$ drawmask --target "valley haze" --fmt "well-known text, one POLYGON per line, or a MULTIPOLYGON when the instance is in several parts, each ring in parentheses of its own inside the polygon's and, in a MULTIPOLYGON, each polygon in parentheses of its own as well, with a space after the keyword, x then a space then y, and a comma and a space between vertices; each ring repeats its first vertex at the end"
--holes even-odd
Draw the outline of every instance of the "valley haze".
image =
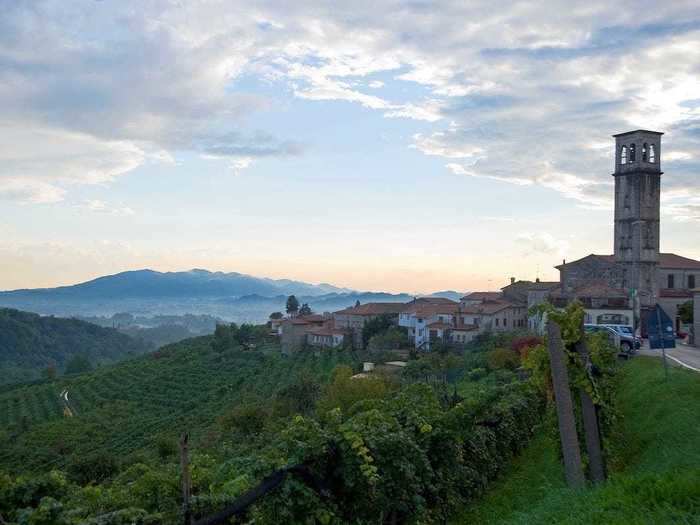
MULTIPOLYGON (((335 311, 353 305, 358 301, 407 302, 413 298, 414 294, 360 291, 324 283, 314 284, 295 280, 262 278, 235 272, 212 272, 202 269, 177 272, 162 272, 145 269, 123 272, 72 285, 52 288, 22 289, 0 292, 0 306, 20 309, 46 315, 69 316, 108 316, 122 312, 148 316, 195 314, 211 315, 227 321, 257 323, 265 322, 271 312, 284 310, 286 300, 289 295, 295 295, 301 303, 308 303, 315 312, 335 311)), ((454 291, 442 291, 430 295, 459 299, 464 294, 454 291)))

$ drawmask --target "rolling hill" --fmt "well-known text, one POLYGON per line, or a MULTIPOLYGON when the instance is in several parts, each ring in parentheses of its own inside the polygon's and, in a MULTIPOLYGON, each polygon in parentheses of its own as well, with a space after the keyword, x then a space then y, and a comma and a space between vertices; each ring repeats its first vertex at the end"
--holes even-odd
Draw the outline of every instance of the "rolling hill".
POLYGON ((59 373, 71 359, 77 356, 84 356, 94 365, 99 363, 112 362, 147 351, 151 346, 136 340, 114 329, 101 327, 84 321, 41 316, 31 313, 10 309, 0 308, 0 384, 4 384, 39 379, 48 366, 54 366, 59 373))

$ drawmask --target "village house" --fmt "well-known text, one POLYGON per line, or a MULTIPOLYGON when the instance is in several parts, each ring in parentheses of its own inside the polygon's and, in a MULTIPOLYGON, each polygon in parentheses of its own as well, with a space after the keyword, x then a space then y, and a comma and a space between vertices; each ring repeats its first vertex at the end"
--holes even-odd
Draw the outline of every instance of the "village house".
POLYGON ((328 317, 316 314, 301 316, 284 319, 279 329, 280 341, 282 352, 287 353, 301 348, 307 340, 307 334, 312 330, 322 328, 329 319, 328 317))
POLYGON ((346 336, 350 335, 347 329, 334 327, 334 323, 333 320, 327 320, 322 327, 313 326, 308 329, 306 333, 306 341, 308 345, 316 347, 329 348, 338 348, 343 346, 346 336))
POLYGON ((402 303, 377 302, 358 305, 341 310, 333 313, 334 329, 344 329, 349 333, 352 338, 354 348, 358 349, 362 347, 362 331, 366 323, 380 316, 390 316, 393 322, 397 323, 399 314, 405 305, 402 303))
POLYGON ((455 316, 459 309, 459 303, 445 298, 432 298, 427 297, 416 299, 404 305, 403 309, 399 315, 399 326, 406 327, 409 339, 419 350, 430 350, 430 341, 445 340, 449 331, 455 324, 455 316))
POLYGON ((459 322, 463 325, 474 325, 478 327, 480 332, 484 331, 503 332, 527 328, 527 304, 510 300, 502 292, 473 292, 462 297, 460 301, 459 322))

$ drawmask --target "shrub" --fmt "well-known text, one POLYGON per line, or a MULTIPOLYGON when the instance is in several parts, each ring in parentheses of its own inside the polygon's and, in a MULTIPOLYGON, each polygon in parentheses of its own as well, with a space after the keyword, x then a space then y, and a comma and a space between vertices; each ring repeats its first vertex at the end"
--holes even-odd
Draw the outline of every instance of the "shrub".
POLYGON ((520 366, 520 357, 515 351, 505 348, 498 348, 489 352, 487 358, 489 368, 493 370, 504 369, 502 368, 513 370, 519 366, 520 366))

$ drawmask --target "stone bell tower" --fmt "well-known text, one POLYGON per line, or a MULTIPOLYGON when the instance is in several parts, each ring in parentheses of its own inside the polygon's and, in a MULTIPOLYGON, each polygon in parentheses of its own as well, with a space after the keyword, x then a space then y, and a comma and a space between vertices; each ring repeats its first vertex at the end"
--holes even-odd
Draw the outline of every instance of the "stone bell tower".
POLYGON ((660 184, 662 172, 660 168, 661 138, 663 133, 645 130, 636 130, 615 135, 615 171, 613 175, 615 180, 614 245, 615 260, 621 268, 623 287, 635 291, 644 317, 643 311, 657 302, 658 291, 657 270, 659 260, 660 208, 660 184))

